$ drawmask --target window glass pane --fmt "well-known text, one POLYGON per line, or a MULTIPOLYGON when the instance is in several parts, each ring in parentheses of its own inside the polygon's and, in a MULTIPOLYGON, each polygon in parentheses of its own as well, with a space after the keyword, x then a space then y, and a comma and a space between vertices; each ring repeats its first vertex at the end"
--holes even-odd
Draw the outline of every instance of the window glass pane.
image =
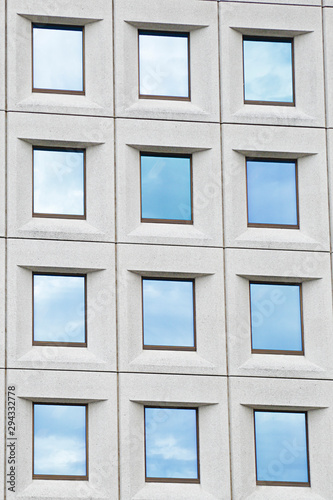
POLYGON ((71 28, 43 27, 33 26, 33 89, 39 89, 62 90, 71 91, 83 91, 83 32, 82 28, 71 28))
POLYGON ((34 275, 34 341, 49 342, 73 342, 85 343, 85 277, 81 276, 34 275))
POLYGON ((291 351, 302 351, 302 329, 300 299, 300 285, 261 284, 250 283, 251 311, 252 347, 254 349, 276 350, 291 351))
POLYGON ((145 408, 146 457, 146 478, 192 479, 198 479, 197 435, 197 413, 195 409, 145 408))
POLYGON ((306 421, 305 413, 298 413, 255 411, 255 428, 256 450, 257 472, 257 481, 298 482, 302 482, 306 483, 309 482, 308 471, 306 421))
POLYGON ((293 78, 292 55, 292 41, 284 41, 250 40, 244 39, 243 43, 244 59, 244 74, 245 96, 245 101, 260 101, 289 103, 293 103, 293 78))
POLYGON ((34 188, 34 214, 66 215, 84 216, 84 151, 48 150, 34 149, 34 168, 33 174, 34 188))
POLYGON ((84 476, 87 474, 86 452, 86 406, 81 406, 42 404, 34 404, 34 475, 41 475, 84 476))
POLYGON ((296 165, 294 161, 280 162, 247 160, 247 182, 248 204, 248 222, 253 224, 298 225, 297 210, 296 165))
POLYGON ((192 217, 191 200, 191 158, 185 157, 147 156, 141 155, 141 185, 142 219, 191 221, 192 217))
POLYGON ((144 341, 144 346, 167 346, 194 347, 194 312, 193 281, 161 280, 157 280, 143 279, 143 319, 144 341))
POLYGON ((189 98, 189 76, 188 53, 188 35, 179 34, 175 35, 167 34, 150 34, 142 32, 139 35, 139 58, 140 80, 140 95, 157 96, 182 97, 189 98))

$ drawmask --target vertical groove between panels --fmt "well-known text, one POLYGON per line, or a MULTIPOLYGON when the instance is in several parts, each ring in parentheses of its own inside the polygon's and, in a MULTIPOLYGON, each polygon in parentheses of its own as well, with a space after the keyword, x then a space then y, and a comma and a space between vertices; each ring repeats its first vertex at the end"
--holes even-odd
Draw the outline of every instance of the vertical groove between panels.
POLYGON ((7 436, 6 429, 7 388, 7 278, 7 264, 8 260, 7 253, 7 194, 8 191, 7 180, 8 151, 7 153, 8 145, 7 118, 7 73, 8 75, 7 66, 8 62, 7 47, 8 44, 7 37, 8 32, 7 27, 7 8, 8 10, 7 0, 5 0, 4 7, 4 29, 5 43, 4 66, 5 101, 5 143, 4 147, 5 149, 4 153, 5 157, 4 159, 5 185, 5 257, 5 267, 4 271, 5 275, 4 292, 5 295, 4 300, 4 319, 5 323, 4 342, 5 346, 4 353, 4 397, 3 399, 5 403, 4 406, 4 500, 7 498, 6 491, 6 440, 7 436))
POLYGON ((323 0, 321 0, 322 7, 321 10, 322 32, 322 46, 323 68, 323 74, 324 96, 325 124, 325 138, 326 156, 327 178, 328 211, 329 229, 330 247, 330 256, 332 252, 332 241, 331 218, 331 213, 330 206, 331 208, 330 197, 330 178, 329 161, 330 157, 329 144, 329 139, 328 134, 329 130, 327 120, 328 105, 327 86, 327 79, 326 62, 325 39, 325 30, 324 13, 324 9, 323 0))
POLYGON ((328 126, 327 119, 327 108, 328 104, 327 93, 327 82, 326 63, 325 40, 325 28, 324 15, 323 0, 321 0, 321 11, 322 33, 322 48, 323 70, 324 101, 325 123, 325 139, 326 157, 327 179, 327 185, 328 207, 329 235, 330 245, 330 254, 331 256, 332 248, 331 221, 330 206, 330 183, 329 158, 330 154, 329 149, 328 126))
POLYGON ((223 123, 222 114, 222 67, 221 34, 221 30, 220 9, 219 2, 217 2, 217 16, 218 44, 217 51, 218 49, 219 83, 219 107, 220 123, 219 127, 220 131, 220 156, 221 178, 221 197, 222 219, 222 250, 223 272, 224 307, 225 344, 226 373, 227 393, 227 407, 228 423, 229 467, 230 499, 233 499, 232 467, 231 440, 231 429, 230 406, 229 376, 228 359, 228 342, 227 335, 228 331, 227 324, 227 308, 226 285, 226 269, 225 246, 225 219, 224 202, 223 189, 224 185, 223 178, 224 180, 223 163, 223 144, 222 121, 223 123))
MULTIPOLYGON (((324 19, 324 0, 321 0, 321 10, 322 32, 322 40, 323 62, 323 73, 324 95, 325 123, 325 138, 326 158, 327 180, 328 213, 329 234, 330 254, 330 262, 331 284, 331 293, 332 307, 333 305, 333 293, 332 295, 333 286, 332 247, 331 209, 331 204, 330 195, 331 191, 330 180, 330 147, 329 132, 327 118, 328 106, 327 83, 326 59, 325 42, 325 32, 326 22, 324 19)), ((309 467, 310 465, 310 440, 308 443, 309 467)))
POLYGON ((112 56, 113 78, 113 135, 114 157, 114 233, 115 243, 114 247, 115 257, 115 316, 116 340, 116 358, 117 396, 117 447, 118 469, 117 479, 118 481, 118 500, 121 499, 120 466, 120 396, 119 392, 120 388, 119 377, 119 352, 118 329, 118 256, 117 233, 117 163, 116 140, 116 109, 115 100, 116 96, 115 83, 115 1, 112 0, 112 56))

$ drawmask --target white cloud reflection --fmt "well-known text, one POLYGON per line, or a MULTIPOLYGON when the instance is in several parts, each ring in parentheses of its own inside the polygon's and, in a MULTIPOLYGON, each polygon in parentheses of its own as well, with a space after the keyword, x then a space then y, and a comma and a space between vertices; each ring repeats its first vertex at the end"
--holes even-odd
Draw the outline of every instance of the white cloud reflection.
POLYGON ((75 29, 66 28, 64 29, 33 27, 33 88, 42 89, 77 91, 83 91, 83 33, 81 29, 75 29))
POLYGON ((255 417, 256 443, 257 465, 257 479, 264 481, 299 482, 308 482, 308 468, 305 413, 255 411, 255 417))
POLYGON ((49 475, 86 475, 86 406, 58 405, 46 405, 34 404, 34 474, 49 475))
POLYGON ((34 341, 41 341, 66 342, 85 342, 85 278, 80 276, 35 275, 34 276, 34 341))
POLYGON ((298 351, 302 351, 302 332, 300 302, 300 289, 298 285, 260 284, 251 283, 250 287, 251 293, 251 318, 252 344, 254 349, 283 350, 298 351))
POLYGON ((248 219, 249 223, 270 224, 297 225, 298 221, 297 217, 296 172, 296 166, 294 161, 276 162, 265 161, 247 160, 248 209, 248 219))
POLYGON ((145 345, 167 346, 181 346, 194 347, 194 326, 193 303, 193 282, 189 281, 167 280, 157 280, 143 279, 143 300, 144 322, 144 341, 145 345))
POLYGON ((196 460, 196 450, 178 446, 177 441, 174 436, 169 436, 164 438, 157 438, 152 446, 149 448, 148 455, 150 457, 157 455, 165 460, 189 460, 191 461, 196 460))
POLYGON ((244 63, 245 97, 246 100, 260 101, 285 102, 293 102, 293 80, 292 57, 292 43, 288 41, 282 41, 278 40, 274 41, 248 40, 244 40, 244 63))
POLYGON ((188 53, 188 39, 186 36, 156 35, 145 34, 141 33, 139 36, 139 53, 140 75, 140 95, 146 95, 184 97, 189 97, 188 53))
POLYGON ((172 478, 195 479, 198 475, 198 465, 196 431, 197 433, 196 410, 192 409, 173 409, 145 408, 146 435, 146 459, 147 477, 164 478, 172 478), (163 413, 163 419, 160 418, 160 413, 163 413))
POLYGON ((34 213, 64 215, 84 215, 84 155, 83 151, 74 151, 52 150, 34 149, 34 213))

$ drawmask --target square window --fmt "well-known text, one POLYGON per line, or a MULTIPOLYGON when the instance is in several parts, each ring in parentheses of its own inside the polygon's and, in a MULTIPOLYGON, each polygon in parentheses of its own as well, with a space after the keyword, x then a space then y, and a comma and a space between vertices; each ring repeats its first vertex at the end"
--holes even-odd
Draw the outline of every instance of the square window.
POLYGON ((195 317, 195 305, 194 280, 158 279, 142 278, 142 284, 143 318, 143 349, 150 349, 191 350, 196 350, 195 317))
POLYGON ((301 302, 301 284, 251 283, 250 283, 251 335, 252 333, 252 353, 259 353, 284 354, 295 354, 304 355, 303 342, 303 332, 301 302))
POLYGON ((190 66, 189 43, 189 33, 184 33, 145 31, 139 30, 139 98, 166 98, 180 100, 190 100, 190 66))
POLYGON ((33 149, 33 216, 38 217, 69 218, 77 218, 86 219, 85 206, 86 202, 85 189, 85 150, 51 149, 35 147, 33 149))
POLYGON ((309 468, 308 447, 307 416, 306 412, 264 411, 254 410, 255 432, 256 472, 258 485, 281 485, 310 486, 309 468))
POLYGON ((246 164, 247 186, 247 200, 248 226, 257 227, 263 226, 268 227, 283 227, 295 229, 299 228, 298 211, 297 165, 296 161, 292 161, 253 159, 247 159, 246 164))
POLYGON ((199 483, 199 447, 198 424, 198 410, 190 408, 175 408, 145 407, 145 456, 146 482, 184 482, 199 483))
POLYGON ((33 403, 33 479, 65 479, 88 480, 88 409, 87 405, 66 404, 55 404, 33 403))
POLYGON ((40 92, 71 93, 84 94, 84 62, 83 58, 84 50, 84 31, 83 27, 59 25, 32 24, 33 64, 33 91, 40 92))
POLYGON ((244 77, 244 95, 245 103, 295 105, 294 94, 294 74, 293 43, 293 39, 281 38, 243 37, 243 55, 244 77))
POLYGON ((78 275, 62 275, 40 274, 35 273, 33 276, 33 345, 44 345, 67 346, 83 347, 87 346, 86 331, 86 276, 78 275))
POLYGON ((141 222, 157 222, 174 223, 193 224, 192 209, 192 168, 190 156, 165 155, 147 154, 141 154, 141 222))

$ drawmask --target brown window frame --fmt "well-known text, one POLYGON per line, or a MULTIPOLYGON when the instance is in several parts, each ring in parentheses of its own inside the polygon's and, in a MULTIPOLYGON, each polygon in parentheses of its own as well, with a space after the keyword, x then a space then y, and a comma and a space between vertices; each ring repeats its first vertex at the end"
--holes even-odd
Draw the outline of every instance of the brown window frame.
POLYGON ((62 480, 89 481, 89 464, 88 460, 89 456, 88 448, 89 443, 88 422, 88 403, 67 403, 39 402, 33 402, 32 405, 32 480, 62 480), (86 413, 85 411, 86 418, 85 422, 86 426, 86 476, 55 475, 50 475, 34 474, 34 409, 35 405, 62 406, 86 406, 86 413))
POLYGON ((31 63, 32 73, 31 77, 32 81, 32 93, 47 93, 58 94, 81 95, 85 95, 85 27, 83 26, 67 25, 63 24, 41 23, 31 23, 31 63), (33 28, 51 29, 66 30, 78 31, 82 31, 82 84, 83 90, 77 90, 46 89, 34 87, 34 68, 33 45, 33 28))
POLYGON ((179 483, 196 484, 200 484, 200 455, 199 432, 199 407, 170 406, 158 405, 149 405, 144 405, 144 452, 145 474, 145 482, 150 483, 179 483), (145 410, 146 408, 157 409, 163 409, 186 410, 196 410, 196 431, 197 453, 197 479, 179 478, 151 478, 147 477, 147 462, 146 457, 147 457, 146 434, 146 425, 145 410))
POLYGON ((63 347, 79 347, 86 348, 88 343, 88 333, 87 310, 87 274, 68 273, 46 272, 33 272, 32 275, 32 346, 40 346, 63 347), (80 343, 78 342, 37 341, 34 340, 34 276, 53 276, 76 277, 84 277, 84 287, 85 309, 84 315, 85 321, 85 342, 80 343))
POLYGON ((164 31, 144 29, 139 29, 138 32, 138 95, 139 99, 151 99, 162 100, 185 101, 191 101, 191 82, 190 59, 190 32, 164 31), (141 94, 140 91, 140 35, 166 36, 188 38, 188 52, 187 56, 188 60, 188 97, 167 96, 153 95, 141 94))
POLYGON ((51 147, 34 146, 32 148, 32 216, 38 218, 68 219, 83 220, 87 220, 87 207, 86 178, 86 149, 78 148, 51 147), (51 151, 72 152, 83 153, 83 181, 84 211, 83 215, 60 214, 44 213, 34 212, 34 151, 51 151))
POLYGON ((259 486, 285 486, 306 487, 311 487, 310 472, 310 465, 309 446, 308 423, 308 412, 302 410, 298 411, 294 410, 263 409, 257 409, 253 408, 253 418, 254 438, 255 458, 256 480, 256 484, 259 486), (301 413, 305 415, 306 440, 307 454, 307 464, 308 478, 308 482, 294 482, 272 481, 261 481, 257 479, 258 475, 257 466, 257 452, 256 439, 255 416, 255 412, 259 412, 274 413, 272 412, 281 413, 295 413, 299 414, 301 413))
POLYGON ((196 311, 195 288, 195 278, 179 278, 157 277, 141 276, 141 301, 142 323, 142 346, 143 350, 152 350, 175 351, 197 351, 196 318, 196 311), (144 280, 165 281, 171 281, 192 282, 193 298, 193 335, 194 343, 193 347, 185 346, 172 346, 144 345, 144 305, 143 288, 143 284, 144 280))
POLYGON ((297 159, 282 159, 274 158, 252 157, 245 157, 246 184, 247 222, 247 227, 257 228, 290 229, 300 229, 299 206, 299 199, 298 176, 298 163, 297 159), (249 222, 249 216, 248 183, 248 175, 247 162, 249 161, 253 161, 265 163, 265 162, 276 163, 289 163, 293 162, 295 166, 295 174, 296 196, 296 205, 297 223, 296 225, 286 224, 252 223, 249 222))
POLYGON ((194 221, 193 210, 193 167, 192 162, 193 162, 191 154, 182 154, 162 153, 142 152, 141 150, 140 155, 140 212, 140 219, 141 223, 157 223, 172 224, 193 225, 194 221), (165 219, 143 218, 142 215, 142 157, 147 156, 165 158, 182 158, 190 160, 190 182, 191 204, 191 220, 169 219, 165 219))
POLYGON ((249 297, 250 319, 251 347, 251 354, 266 354, 304 356, 305 355, 304 340, 304 335, 303 312, 303 304, 302 283, 300 282, 295 283, 293 282, 288 283, 288 282, 262 281, 258 281, 251 280, 249 283, 249 297), (262 349, 254 349, 253 346, 252 323, 252 318, 251 295, 251 284, 273 285, 294 286, 299 286, 300 308, 301 332, 302 347, 301 351, 280 350, 262 349))
POLYGON ((295 62, 294 43, 294 39, 291 37, 257 36, 243 35, 242 40, 242 47, 243 69, 243 96, 244 104, 257 105, 283 106, 294 107, 296 106, 295 87, 295 62), (292 63, 292 80, 293 102, 275 101, 245 100, 245 71, 244 48, 244 41, 282 42, 286 42, 291 43, 292 63))

